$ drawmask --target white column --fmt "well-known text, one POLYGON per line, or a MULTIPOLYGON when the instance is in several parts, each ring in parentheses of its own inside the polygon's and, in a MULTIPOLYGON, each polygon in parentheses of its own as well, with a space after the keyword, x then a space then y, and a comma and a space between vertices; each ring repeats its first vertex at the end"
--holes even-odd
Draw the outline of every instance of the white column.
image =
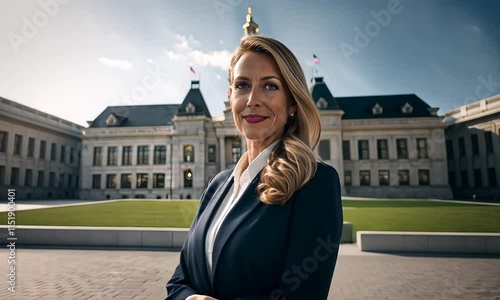
POLYGON ((219 136, 219 144, 220 162, 220 171, 225 170, 226 168, 226 163, 225 159, 226 155, 225 144, 225 136, 219 136))

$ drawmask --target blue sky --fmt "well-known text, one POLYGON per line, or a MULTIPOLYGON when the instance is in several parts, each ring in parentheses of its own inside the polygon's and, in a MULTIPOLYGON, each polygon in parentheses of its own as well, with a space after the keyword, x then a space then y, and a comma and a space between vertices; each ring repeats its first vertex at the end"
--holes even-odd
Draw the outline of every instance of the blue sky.
POLYGON ((296 54, 309 81, 313 73, 312 53, 322 60, 316 67, 316 76, 323 76, 334 96, 346 96, 415 93, 433 107, 440 107, 440 114, 459 106, 500 93, 500 1, 416 0, 318 0, 311 1, 289 0, 214 0, 152 0, 148 1, 114 0, 105 1, 59 0, 21 1, 0 0, 0 96, 35 108, 82 125, 96 118, 108 105, 132 105, 180 103, 190 88, 190 80, 200 77, 202 92, 213 116, 222 115, 223 103, 227 98, 227 68, 230 56, 243 34, 242 28, 249 4, 253 6, 254 20, 259 24, 261 33, 281 40, 296 54), (197 76, 189 72, 189 65, 196 70, 197 76))

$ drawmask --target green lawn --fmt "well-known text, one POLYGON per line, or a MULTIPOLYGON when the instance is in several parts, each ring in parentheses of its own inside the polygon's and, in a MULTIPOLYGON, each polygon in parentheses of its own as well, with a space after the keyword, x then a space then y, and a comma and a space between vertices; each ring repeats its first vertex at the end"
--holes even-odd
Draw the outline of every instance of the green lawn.
MULTIPOLYGON (((500 232, 500 206, 428 201, 398 201, 394 200, 366 201, 344 200, 344 220, 354 224, 356 230, 409 231, 421 231, 480 232, 500 232)), ((120 200, 122 201, 96 204, 42 209, 16 212, 16 225, 79 226, 147 227, 189 227, 198 206, 198 201, 183 200, 179 201, 134 201, 120 200)), ((0 213, 1 224, 6 224, 7 217, 5 213, 0 213)))

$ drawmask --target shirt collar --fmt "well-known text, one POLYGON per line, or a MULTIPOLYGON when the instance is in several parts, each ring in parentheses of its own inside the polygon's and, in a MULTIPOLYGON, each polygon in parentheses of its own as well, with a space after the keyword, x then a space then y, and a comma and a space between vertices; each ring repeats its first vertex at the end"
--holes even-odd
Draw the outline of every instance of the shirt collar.
POLYGON ((243 167, 245 164, 245 162, 248 158, 248 152, 245 152, 239 160, 233 171, 232 176, 229 177, 230 180, 234 176, 235 182, 239 182, 240 177, 245 170, 248 170, 249 179, 253 179, 264 167, 267 163, 271 153, 274 148, 279 142, 281 140, 277 140, 270 145, 266 148, 249 164, 248 168, 244 170, 243 167))

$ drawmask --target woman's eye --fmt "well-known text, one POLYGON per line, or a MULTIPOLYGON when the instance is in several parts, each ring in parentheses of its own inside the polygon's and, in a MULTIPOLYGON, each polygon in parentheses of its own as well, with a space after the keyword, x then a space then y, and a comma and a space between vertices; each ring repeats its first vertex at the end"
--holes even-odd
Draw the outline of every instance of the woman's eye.
POLYGON ((265 85, 265 89, 267 90, 274 91, 278 89, 277 85, 269 83, 265 85))
POLYGON ((236 83, 235 86, 236 89, 241 89, 248 88, 248 84, 246 83, 236 83))

